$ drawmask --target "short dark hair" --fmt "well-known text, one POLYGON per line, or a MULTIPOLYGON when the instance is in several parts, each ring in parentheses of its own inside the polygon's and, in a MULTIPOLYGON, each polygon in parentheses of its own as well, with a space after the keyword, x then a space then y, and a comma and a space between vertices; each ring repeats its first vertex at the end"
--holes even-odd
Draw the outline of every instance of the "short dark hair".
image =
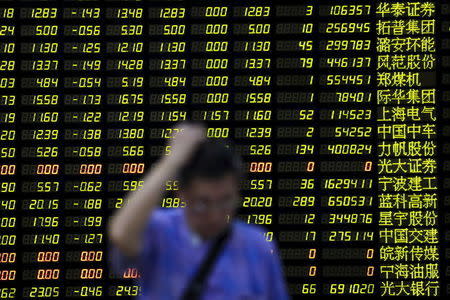
POLYGON ((181 167, 178 175, 179 185, 180 188, 186 188, 194 178, 219 179, 228 174, 232 173, 238 181, 239 184, 245 176, 245 173, 243 169, 243 162, 241 156, 234 151, 234 143, 230 140, 222 140, 207 138, 199 144, 188 161, 181 167))

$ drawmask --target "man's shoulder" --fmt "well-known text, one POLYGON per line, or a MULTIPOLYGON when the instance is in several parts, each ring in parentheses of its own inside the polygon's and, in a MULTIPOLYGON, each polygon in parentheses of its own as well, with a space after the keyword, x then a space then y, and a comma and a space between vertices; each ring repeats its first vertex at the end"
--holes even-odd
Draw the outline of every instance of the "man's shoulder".
POLYGON ((149 218, 149 225, 164 226, 172 225, 177 223, 176 220, 181 217, 182 212, 181 208, 167 208, 159 207, 155 209, 154 209, 149 218))
POLYGON ((271 253, 270 251, 272 248, 271 236, 266 228, 260 225, 254 224, 249 224, 241 220, 235 220, 235 227, 238 232, 239 237, 240 236, 247 246, 253 249, 258 250, 258 252, 271 253))
POLYGON ((160 218, 169 218, 181 215, 182 211, 182 208, 180 207, 173 208, 157 207, 153 212, 154 215, 160 218))
POLYGON ((249 224, 239 219, 234 219, 235 227, 240 233, 247 235, 252 241, 254 236, 255 238, 258 234, 263 235, 263 234, 268 231, 263 227, 259 225, 255 224, 249 224))

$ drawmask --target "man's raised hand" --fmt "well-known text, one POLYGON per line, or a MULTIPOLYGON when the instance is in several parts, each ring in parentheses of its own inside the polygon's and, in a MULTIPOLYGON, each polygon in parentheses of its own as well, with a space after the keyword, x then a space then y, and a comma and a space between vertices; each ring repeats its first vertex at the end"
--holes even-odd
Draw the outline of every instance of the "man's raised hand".
POLYGON ((190 122, 185 121, 177 124, 173 127, 180 129, 174 135, 171 139, 168 144, 170 147, 170 153, 168 159, 173 162, 177 164, 182 164, 189 159, 192 154, 200 143, 206 140, 205 127, 202 123, 190 122))

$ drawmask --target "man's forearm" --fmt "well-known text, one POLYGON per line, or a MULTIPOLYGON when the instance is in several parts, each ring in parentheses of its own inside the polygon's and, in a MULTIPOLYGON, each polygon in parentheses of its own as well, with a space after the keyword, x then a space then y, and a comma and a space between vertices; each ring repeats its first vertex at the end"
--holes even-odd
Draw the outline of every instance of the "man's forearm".
POLYGON ((151 170, 145 175, 142 189, 131 192, 126 198, 125 205, 117 211, 110 217, 108 227, 108 234, 113 243, 119 247, 126 254, 130 256, 135 256, 139 253, 141 245, 141 234, 152 212, 160 202, 165 190, 165 182, 175 176, 181 163, 166 156, 159 160, 153 165, 151 170))

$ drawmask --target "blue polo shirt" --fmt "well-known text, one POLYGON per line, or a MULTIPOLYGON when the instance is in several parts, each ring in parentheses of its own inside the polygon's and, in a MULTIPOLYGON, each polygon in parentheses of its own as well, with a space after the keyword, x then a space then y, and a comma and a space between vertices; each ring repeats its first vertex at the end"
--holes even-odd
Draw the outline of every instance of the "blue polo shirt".
MULTIPOLYGON (((137 257, 132 259, 124 255, 119 249, 109 242, 108 260, 113 271, 121 277, 127 268, 137 268, 141 276, 137 280, 142 289, 138 299, 172 300, 179 299, 184 289, 194 274, 212 244, 212 240, 203 240, 191 231, 186 221, 183 208, 157 208, 152 213, 143 232, 141 254, 137 257)), ((205 284, 203 299, 225 300, 240 299, 263 299, 281 300, 290 299, 276 242, 267 242, 264 237, 264 227, 253 224, 249 224, 235 218, 231 223, 233 230, 227 243, 218 257, 205 284)))

